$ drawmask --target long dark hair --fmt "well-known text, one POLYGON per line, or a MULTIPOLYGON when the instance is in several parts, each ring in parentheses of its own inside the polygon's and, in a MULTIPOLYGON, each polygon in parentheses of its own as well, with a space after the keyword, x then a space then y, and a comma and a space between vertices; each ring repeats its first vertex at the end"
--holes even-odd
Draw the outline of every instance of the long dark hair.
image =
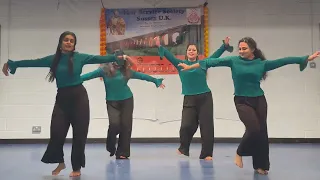
POLYGON ((124 64, 120 66, 118 64, 114 63, 103 63, 101 67, 105 74, 109 77, 114 77, 116 73, 116 70, 118 70, 118 68, 126 80, 130 79, 132 74, 131 73, 131 63, 128 61, 124 61, 124 64))
MULTIPOLYGON (((256 42, 253 38, 249 37, 245 37, 241 39, 240 39, 238 44, 240 44, 242 42, 247 43, 250 49, 253 50, 253 54, 255 58, 258 58, 262 60, 266 60, 266 59, 263 52, 257 47, 257 43, 256 42)), ((263 80, 265 80, 267 77, 267 73, 264 73, 262 79, 263 80)))
MULTIPOLYGON (((68 31, 65 31, 60 35, 58 44, 54 58, 50 68, 50 70, 47 76, 47 78, 49 77, 48 81, 51 82, 53 82, 54 81, 56 77, 56 73, 57 67, 60 61, 62 53, 61 49, 62 43, 65 37, 65 36, 69 35, 73 36, 75 40, 74 44, 74 48, 75 50, 75 48, 77 41, 76 35, 72 32, 68 31)), ((74 74, 73 73, 73 58, 74 52, 75 51, 73 50, 70 55, 68 62, 68 70, 70 75, 74 74)))

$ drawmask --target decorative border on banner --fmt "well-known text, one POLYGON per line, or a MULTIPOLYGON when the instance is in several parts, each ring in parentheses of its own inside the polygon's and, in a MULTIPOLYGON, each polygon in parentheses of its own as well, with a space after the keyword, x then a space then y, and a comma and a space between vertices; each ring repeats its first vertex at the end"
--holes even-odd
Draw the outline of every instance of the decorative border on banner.
POLYGON ((203 7, 204 23, 204 56, 207 57, 209 56, 209 29, 208 20, 209 16, 208 12, 209 10, 207 6, 205 6, 203 7))
MULTIPOLYGON (((100 54, 101 56, 105 56, 107 54, 106 49, 107 42, 106 37, 106 29, 105 12, 105 8, 101 8, 100 21, 99 23, 100 27, 100 54)), ((101 76, 100 78, 101 82, 103 79, 101 76)))
POLYGON ((107 42, 106 37, 106 27, 105 12, 105 8, 101 8, 100 23, 99 22, 100 26, 100 55, 105 55, 107 54, 106 49, 107 42))

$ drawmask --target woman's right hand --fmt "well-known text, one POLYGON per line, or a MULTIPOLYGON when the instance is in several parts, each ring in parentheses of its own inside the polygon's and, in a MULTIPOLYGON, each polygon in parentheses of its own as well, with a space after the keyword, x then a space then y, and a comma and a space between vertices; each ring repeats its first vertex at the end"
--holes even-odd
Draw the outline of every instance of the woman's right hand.
POLYGON ((8 74, 9 68, 8 63, 6 63, 3 65, 2 72, 6 75, 4 76, 9 76, 9 72, 8 74))
POLYGON ((159 47, 161 46, 160 39, 158 36, 154 38, 155 42, 155 44, 158 48, 159 47))
POLYGON ((188 70, 192 68, 188 65, 184 63, 179 63, 178 66, 182 68, 181 71, 188 70))

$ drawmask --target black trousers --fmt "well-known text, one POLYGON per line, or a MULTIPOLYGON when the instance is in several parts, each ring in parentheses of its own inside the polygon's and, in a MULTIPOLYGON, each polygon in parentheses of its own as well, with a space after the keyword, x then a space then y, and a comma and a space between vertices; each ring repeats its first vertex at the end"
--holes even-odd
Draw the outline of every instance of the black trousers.
POLYGON ((253 97, 245 97, 235 96, 234 99, 235 104, 240 120, 245 124, 246 130, 240 143, 237 150, 237 154, 241 156, 252 156, 254 170, 259 168, 265 170, 269 170, 270 166, 269 157, 269 147, 267 127, 267 104, 265 96, 253 97))
POLYGON ((118 101, 106 101, 109 120, 109 125, 106 143, 106 149, 110 152, 110 156, 112 156, 116 153, 116 158, 123 156, 127 158, 130 156, 130 147, 132 128, 133 115, 134 103, 133 97, 127 99, 118 101), (118 143, 118 147, 116 148, 117 139, 117 135, 119 135, 118 143))
POLYGON ((87 92, 83 85, 79 85, 70 87, 63 88, 59 88, 56 96, 56 100, 53 111, 51 120, 50 135, 50 140, 46 150, 43 156, 41 161, 45 163, 64 163, 64 155, 63 148, 70 124, 73 129, 73 137, 72 144, 71 161, 73 170, 77 171, 81 169, 81 167, 85 167, 85 146, 87 138, 89 123, 90 116, 89 107, 89 102, 87 92))
POLYGON ((181 125, 180 130, 180 145, 179 150, 183 155, 189 156, 189 150, 190 144, 195 133, 197 130, 199 124, 200 126, 200 131, 201 135, 202 147, 201 153, 199 159, 203 159, 208 156, 213 156, 214 136, 214 126, 213 109, 213 105, 212 92, 207 92, 209 93, 205 93, 197 95, 188 95, 184 96, 182 115, 181 125))

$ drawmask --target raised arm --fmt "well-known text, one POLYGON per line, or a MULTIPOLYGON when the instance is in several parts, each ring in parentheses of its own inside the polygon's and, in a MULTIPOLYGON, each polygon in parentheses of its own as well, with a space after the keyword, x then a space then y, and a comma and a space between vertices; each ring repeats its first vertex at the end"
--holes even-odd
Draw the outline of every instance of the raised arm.
POLYGON ((132 70, 132 79, 136 79, 143 80, 150 82, 152 82, 157 86, 155 87, 160 87, 162 84, 163 78, 160 78, 158 79, 146 74, 140 73, 132 70))
POLYGON ((230 39, 229 37, 226 37, 224 41, 223 39, 223 44, 210 56, 208 57, 211 58, 218 58, 227 50, 229 52, 233 52, 233 45, 232 47, 229 43, 230 39))
POLYGON ((303 71, 306 67, 308 63, 309 56, 303 56, 301 57, 287 57, 274 60, 266 60, 265 63, 265 71, 270 71, 281 67, 286 65, 293 64, 299 64, 299 67, 300 71, 303 71))
POLYGON ((163 58, 164 57, 169 61, 178 69, 179 69, 178 64, 184 62, 181 60, 176 58, 172 53, 162 46, 161 46, 159 37, 156 37, 154 38, 156 46, 158 47, 158 51, 160 58, 163 58))
POLYGON ((101 68, 98 68, 97 70, 87 73, 83 75, 81 75, 81 80, 84 81, 90 80, 95 78, 102 77, 103 72, 101 68))
POLYGON ((54 56, 55 55, 50 55, 45 57, 34 59, 25 60, 13 61, 9 59, 7 63, 4 64, 3 69, 3 73, 7 75, 8 75, 8 71, 9 69, 11 74, 15 74, 17 68, 22 67, 28 68, 29 67, 50 67, 52 63, 54 56))
POLYGON ((197 68, 201 68, 205 70, 206 70, 211 67, 231 67, 233 62, 233 59, 237 57, 233 56, 226 56, 228 57, 218 58, 207 58, 199 61, 199 63, 196 63, 192 65, 187 65, 183 63, 180 63, 179 66, 184 70, 188 70, 197 68))
POLYGON ((177 68, 178 68, 178 64, 184 62, 181 60, 176 58, 172 53, 162 46, 159 46, 159 49, 158 49, 160 57, 161 58, 165 57, 168 61, 169 61, 177 68))

